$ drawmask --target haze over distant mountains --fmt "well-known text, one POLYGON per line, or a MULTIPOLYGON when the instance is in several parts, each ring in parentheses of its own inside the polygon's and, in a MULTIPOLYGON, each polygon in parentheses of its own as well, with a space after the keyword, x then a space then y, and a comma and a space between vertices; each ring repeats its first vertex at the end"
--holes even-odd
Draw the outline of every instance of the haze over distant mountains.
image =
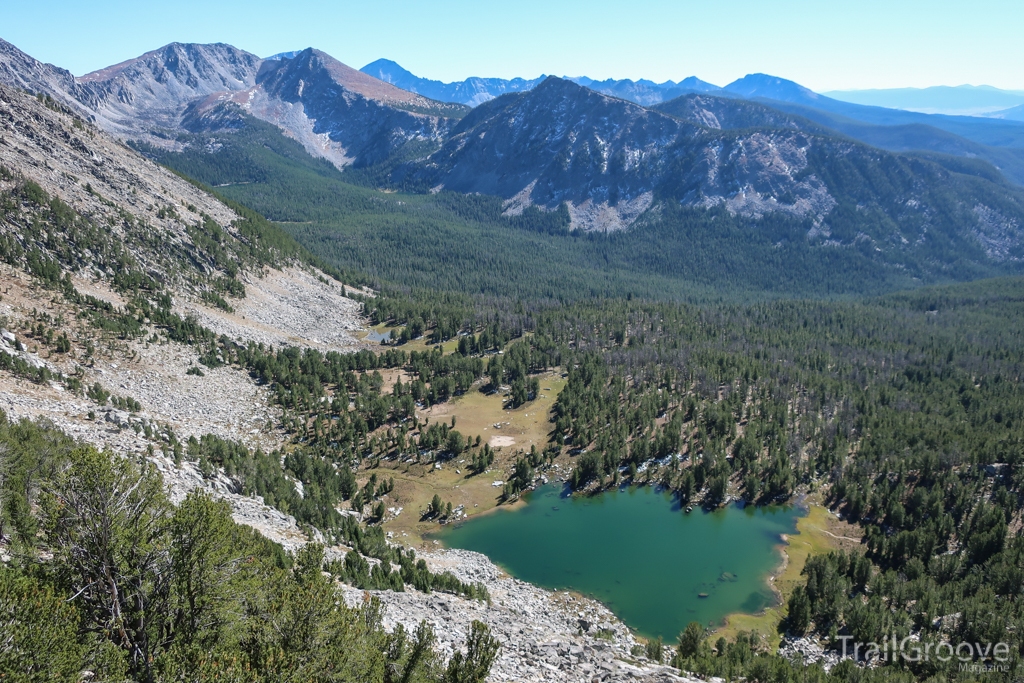
MULTIPOLYGON (((533 79, 514 78, 510 79, 472 77, 461 81, 449 83, 418 77, 391 60, 379 59, 363 67, 361 71, 406 90, 439 100, 475 106, 506 93, 527 91, 540 84, 548 76, 542 75, 533 79)), ((679 82, 669 81, 658 83, 649 80, 609 79, 599 81, 586 77, 562 77, 578 84, 604 94, 626 99, 645 106, 656 104, 688 93, 721 91, 719 87, 703 81, 695 77, 688 77, 679 82)))
MULTIPOLYGON (((981 116, 1019 120, 1024 120, 1024 91, 1003 90, 989 86, 963 86, 829 91, 820 94, 841 102, 927 114, 940 114, 956 116, 981 116)), ((475 106, 507 92, 520 92, 537 86, 546 76, 531 79, 469 78, 462 81, 447 83, 416 76, 390 59, 379 59, 363 67, 361 71, 399 87, 434 99, 475 106)), ((728 96, 745 89, 742 83, 749 76, 721 88, 691 75, 679 82, 669 81, 658 83, 645 79, 608 79, 599 81, 586 77, 567 77, 563 78, 606 94, 649 106, 689 93, 711 93, 728 96)), ((743 95, 790 101, 790 97, 780 97, 777 90, 743 95)), ((779 79, 775 86, 790 82, 779 79)))
POLYGON ((858 104, 927 113, 972 116, 990 116, 1005 118, 1004 111, 1024 104, 1024 91, 1003 90, 989 86, 962 85, 958 86, 935 86, 924 88, 874 89, 824 92, 823 94, 838 100, 858 104))

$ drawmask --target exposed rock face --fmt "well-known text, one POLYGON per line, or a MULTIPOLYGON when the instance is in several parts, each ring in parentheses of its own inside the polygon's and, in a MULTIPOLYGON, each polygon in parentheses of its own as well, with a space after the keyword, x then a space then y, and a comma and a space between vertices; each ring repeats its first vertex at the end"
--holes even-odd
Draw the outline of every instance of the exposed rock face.
POLYGON ((66 104, 76 103, 78 111, 84 111, 90 107, 86 103, 92 101, 88 89, 78 83, 74 76, 68 71, 50 64, 42 63, 17 49, 14 45, 0 39, 0 83, 35 93, 46 94, 66 104))
POLYGON ((232 125, 231 115, 221 105, 232 103, 278 126, 301 142, 311 154, 328 158, 337 165, 378 163, 410 142, 430 142, 434 149, 448 133, 451 118, 463 115, 468 109, 462 105, 438 102, 401 89, 349 67, 319 51, 311 49, 267 60, 225 44, 200 45, 174 43, 139 57, 75 79, 69 72, 34 60, 6 42, 0 41, 0 82, 38 93, 46 93, 92 120, 103 129, 125 139, 141 139, 153 144, 174 147, 174 132, 223 129, 232 125))
POLYGON ((309 149, 309 136, 323 136, 343 150, 345 159, 351 159, 358 165, 368 165, 385 160, 398 149, 409 142, 431 142, 438 146, 448 133, 451 121, 448 117, 461 115, 466 110, 458 105, 440 103, 403 90, 353 69, 317 50, 307 49, 292 58, 264 62, 258 77, 258 87, 244 107, 258 117, 279 125, 290 131, 309 149), (299 109, 309 123, 299 131, 288 111, 291 107, 299 109))
POLYGON ((499 195, 509 200, 508 211, 514 214, 533 204, 551 210, 566 202, 575 229, 608 231, 627 227, 652 205, 656 191, 666 189, 686 205, 704 206, 724 204, 735 213, 755 217, 778 210, 819 219, 836 204, 816 175, 802 173, 807 167, 807 148, 817 142, 808 136, 759 131, 744 136, 711 134, 702 126, 600 94, 564 80, 551 77, 528 94, 506 96, 482 105, 462 120, 442 149, 431 156, 425 171, 432 185, 450 190, 499 195))
POLYGON ((126 136, 162 129, 178 129, 185 109, 190 102, 217 92, 245 90, 255 85, 255 78, 262 60, 255 55, 224 44, 203 45, 173 43, 133 59, 84 76, 78 81, 91 95, 92 110, 101 126, 111 132, 126 136))
POLYGON ((430 157, 431 184, 449 190, 497 195, 513 200, 509 206, 515 213, 532 204, 554 210, 562 201, 569 204, 576 228, 602 230, 629 225, 623 218, 628 208, 650 203, 644 197, 656 183, 667 159, 660 153, 681 139, 698 135, 699 128, 620 100, 602 95, 553 76, 532 91, 521 95, 507 95, 480 106, 461 121, 442 149, 430 157))
MULTIPOLYGON (((313 269, 248 267, 238 259, 239 277, 248 294, 231 314, 204 304, 194 291, 218 275, 225 256, 242 252, 246 238, 235 230, 237 215, 220 201, 132 150, 60 106, 42 102, 20 90, 0 85, 0 239, 51 258, 78 292, 120 308, 131 293, 116 290, 113 280, 127 266, 142 269, 168 289, 177 310, 191 315, 236 342, 302 346, 345 352, 361 347, 352 332, 362 326, 358 303, 346 297, 343 288, 313 269), (217 222, 217 254, 212 254, 199 225, 217 222), (70 227, 56 237, 32 224, 51 225, 57 212, 70 227), (62 202, 39 206, 38 188, 62 202), (34 201, 23 199, 28 180, 38 185, 34 201)), ((175 464, 169 456, 171 432, 180 440, 211 434, 270 452, 284 443, 271 393, 243 371, 226 365, 189 374, 198 364, 199 349, 172 341, 145 318, 143 335, 125 340, 99 330, 81 315, 84 308, 43 287, 22 268, 1 263, 0 352, 53 375, 78 378, 84 387, 98 385, 113 396, 135 401, 132 413, 56 381, 35 382, 5 371, 0 373, 0 407, 10 418, 47 419, 71 436, 129 457, 146 458, 161 471, 171 497, 176 501, 198 486, 231 503, 235 519, 253 526, 292 550, 307 539, 292 518, 239 493, 238 483, 218 472, 206 478, 190 463, 175 464), (70 348, 59 353, 28 331, 42 318, 56 336, 66 335, 70 348)))
MULTIPOLYGON (((377 597, 385 607, 384 626, 390 629, 400 624, 413 631, 422 619, 434 626, 440 651, 447 657, 457 648, 461 648, 473 620, 485 622, 502 646, 487 681, 573 683, 639 681, 649 683, 692 681, 697 679, 680 676, 678 670, 632 655, 631 648, 638 644, 633 635, 607 608, 595 601, 566 593, 546 591, 506 575, 483 555, 463 550, 441 550, 417 553, 435 572, 450 571, 464 582, 484 582, 492 598, 490 604, 438 593, 364 591, 346 587, 344 593, 348 604, 359 604, 370 595, 377 597)), ((665 660, 671 659, 671 648, 667 646, 665 660)))
MULTIPOLYGON (((78 212, 105 226, 103 240, 111 249, 127 249, 147 273, 167 283, 184 282, 189 274, 213 272, 217 265, 195 245, 188 229, 201 223, 204 215, 231 233, 236 214, 214 198, 73 116, 42 105, 24 92, 0 85, 0 164, 39 184, 50 195, 58 196, 78 212), (188 263, 192 268, 179 268, 180 263, 188 263)), ((103 259, 101 254, 77 253, 79 270, 101 276, 110 275, 111 259, 103 259)), ((9 189, 13 182, 0 182, 0 189, 9 189)), ((13 228, 0 225, 0 231, 13 228)))
POLYGON ((684 120, 692 122, 707 128, 725 130, 749 128, 773 128, 825 133, 826 129, 808 120, 792 114, 788 114, 764 105, 739 99, 700 94, 690 94, 653 106, 654 109, 684 120))

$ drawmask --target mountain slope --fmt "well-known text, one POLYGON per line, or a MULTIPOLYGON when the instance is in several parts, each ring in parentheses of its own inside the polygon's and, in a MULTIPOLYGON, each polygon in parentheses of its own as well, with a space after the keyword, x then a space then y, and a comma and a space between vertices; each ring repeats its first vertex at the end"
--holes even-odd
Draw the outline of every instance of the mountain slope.
POLYGON ((434 101, 408 92, 350 68, 320 51, 308 49, 295 54, 266 60, 227 45, 172 44, 75 80, 68 72, 40 63, 4 42, 0 46, 0 81, 33 92, 42 92, 71 107, 119 137, 173 147, 177 135, 184 130, 200 130, 229 124, 230 116, 219 109, 226 103, 236 104, 286 130, 315 155, 326 157, 338 165, 378 163, 409 143, 437 145, 444 136, 451 120, 465 114, 465 106, 434 101))
POLYGON ((168 171, 155 166, 54 104, 48 109, 20 91, 0 86, 0 126, 5 144, 0 147, 0 161, 10 179, 6 189, 17 188, 29 206, 48 196, 60 197, 61 210, 44 203, 49 212, 64 216, 65 233, 36 233, 29 214, 9 210, 5 217, 4 232, 18 243, 8 243, 8 259, 20 254, 44 253, 82 276, 121 277, 130 282, 152 279, 172 287, 203 287, 218 274, 236 273, 244 267, 249 250, 235 224, 241 216, 168 171), (223 245, 217 254, 199 246, 213 238, 223 245), (77 221, 71 211, 91 218, 86 222, 77 221))
MULTIPOLYGON (((262 289, 256 282, 269 269, 308 265, 315 259, 278 227, 242 206, 229 205, 108 136, 61 105, 40 101, 18 90, 0 85, 0 246, 0 258, 10 266, 27 271, 56 285, 73 280, 91 282, 90 287, 107 288, 125 300, 141 295, 156 297, 165 293, 183 306, 211 304, 214 309, 246 308, 246 292, 262 289)), ((201 316, 216 317, 216 310, 193 309, 201 316)))
POLYGON ((92 108, 100 124, 109 131, 123 135, 130 135, 162 129, 175 130, 179 128, 184 110, 191 101, 217 93, 244 90, 255 85, 255 79, 261 60, 255 55, 224 44, 205 45, 173 43, 134 59, 83 76, 79 81, 93 96, 92 108))
POLYGON ((993 118, 1004 119, 1014 121, 1024 121, 1024 104, 1007 109, 998 111, 989 115, 993 118))
POLYGON ((1011 182, 1024 186, 1024 125, 1014 122, 963 116, 948 116, 896 110, 839 101, 813 92, 793 82, 755 73, 726 86, 725 91, 736 96, 755 99, 772 108, 807 119, 847 136, 890 151, 902 152, 919 150, 970 158, 978 157, 996 166, 1011 182))
POLYGON ((83 87, 69 71, 56 66, 40 62, 24 53, 8 42, 0 38, 0 83, 34 93, 48 95, 84 114, 92 107, 93 98, 88 88, 83 87))
POLYGON ((875 125, 890 126, 913 124, 925 124, 955 134, 982 145, 1004 147, 1024 147, 1024 125, 1013 122, 976 117, 927 114, 844 102, 821 95, 791 81, 763 74, 750 74, 723 87, 724 92, 749 99, 761 99, 771 106, 809 117, 805 111, 809 108, 861 122, 875 125))
POLYGON ((131 150, 60 105, 0 85, 0 266, 5 287, 0 309, 5 334, 0 346, 0 408, 11 417, 47 418, 77 436, 105 448, 150 458, 165 474, 165 482, 178 498, 199 485, 230 499, 243 518, 268 531, 281 521, 279 540, 302 538, 293 522, 244 495, 228 478, 184 464, 179 468, 167 457, 177 440, 211 434, 269 450, 280 446, 281 436, 265 426, 272 417, 269 392, 246 373, 223 367, 217 340, 227 349, 244 349, 249 343, 345 350, 357 345, 349 331, 359 325, 358 304, 310 264, 313 258, 280 229, 243 207, 230 205, 131 150), (205 370, 195 369, 202 356, 205 370))
MULTIPOLYGON (((708 128, 602 95, 560 79, 550 78, 529 93, 505 96, 481 106, 462 120, 444 146, 425 163, 402 169, 433 187, 467 193, 496 194, 506 200, 506 211, 512 215, 534 205, 551 211, 565 204, 575 229, 608 231, 628 227, 646 213, 641 222, 654 220, 666 206, 725 207, 731 214, 748 219, 753 229, 770 216, 800 229, 808 243, 855 250, 863 239, 884 259, 909 262, 934 259, 940 269, 965 257, 977 263, 1017 262, 1023 253, 1024 193, 980 176, 965 176, 924 160, 901 157, 814 130, 815 126, 727 130, 708 128)), ((733 111, 758 112, 761 126, 773 115, 768 109, 739 105, 733 111)), ((790 126, 793 122, 780 115, 773 122, 790 126)))
MULTIPOLYGON (((221 187, 221 191, 275 219, 310 250, 339 268, 366 273, 379 281, 413 288, 535 300, 571 301, 596 297, 626 297, 693 301, 754 300, 777 296, 823 297, 885 292, 932 282, 969 279, 1019 270, 1013 255, 989 257, 972 228, 999 248, 999 229, 1014 235, 1015 225, 1001 223, 996 213, 986 214, 988 236, 979 228, 977 215, 961 206, 987 206, 1004 216, 1016 216, 1014 207, 1000 205, 1017 191, 1005 188, 997 172, 982 161, 933 156, 931 163, 869 150, 884 160, 862 158, 863 145, 837 139, 830 144, 852 144, 856 153, 844 156, 840 147, 816 148, 826 142, 808 137, 804 174, 815 175, 822 186, 844 188, 835 208, 816 228, 814 214, 795 215, 806 203, 778 194, 795 205, 756 217, 753 193, 740 193, 714 206, 685 205, 667 198, 686 192, 670 180, 689 177, 687 157, 666 164, 666 183, 655 192, 650 208, 627 229, 604 233, 569 231, 572 218, 567 203, 550 212, 528 206, 516 215, 512 204, 498 197, 442 191, 435 194, 412 194, 352 185, 349 175, 309 156, 270 124, 248 117, 241 128, 200 135, 181 152, 153 150, 162 163, 221 187), (819 163, 835 170, 836 178, 814 171, 819 163), (215 154, 204 152, 204 143, 218 148, 215 154), (914 200, 900 209, 899 196, 914 200)), ((719 137, 730 145, 739 137, 748 156, 767 153, 789 154, 788 130, 761 130, 750 140, 751 131, 703 131, 716 150, 719 137)), ((734 155, 722 179, 756 167, 755 160, 734 155)), ((427 165, 412 164, 401 170, 424 172, 427 165)))
MULTIPOLYGON (((915 285, 914 277, 936 278, 933 272, 908 273, 906 268, 890 267, 867 250, 818 249, 799 227, 767 219, 752 231, 748 220, 721 207, 709 209, 659 206, 658 220, 641 220, 631 229, 606 233, 569 232, 571 218, 567 209, 545 212, 529 206, 516 216, 504 211, 500 197, 454 193, 416 194, 377 190, 348 183, 350 176, 311 156, 274 126, 253 117, 243 117, 240 127, 195 135, 180 152, 146 148, 161 162, 214 186, 221 192, 275 219, 314 253, 342 269, 365 273, 381 282, 428 290, 480 294, 490 297, 571 301, 596 297, 637 297, 646 299, 707 301, 760 299, 766 296, 825 296, 884 291, 915 285)), ((964 268, 952 277, 971 277, 978 269, 964 268)))
POLYGON ((445 104, 405 91, 348 67, 320 51, 306 49, 292 58, 264 62, 257 77, 257 85, 242 101, 242 106, 254 115, 288 130, 309 149, 328 157, 339 166, 354 163, 358 166, 380 163, 408 144, 439 144, 449 129, 451 117, 463 114, 466 109, 460 105, 445 104))
POLYGON ((563 202, 567 204, 575 226, 587 230, 610 230, 624 228, 651 205, 654 185, 662 163, 661 151, 675 143, 680 136, 695 135, 700 129, 621 100, 604 96, 565 80, 550 77, 529 93, 504 96, 480 106, 461 121, 441 150, 430 157, 429 164, 420 175, 429 185, 459 192, 497 195, 511 201, 510 210, 514 214, 534 204, 553 209, 563 202))
POLYGON ((702 94, 689 94, 655 105, 650 108, 677 118, 692 122, 707 128, 724 130, 750 128, 777 128, 815 132, 828 135, 833 132, 829 128, 819 125, 808 119, 781 111, 760 103, 741 99, 702 94))
MULTIPOLYGON (((134 73, 151 91, 148 74, 178 74, 162 96, 134 100, 155 118, 184 104, 177 130, 153 131, 151 145, 187 153, 189 168, 202 170, 207 183, 263 183, 250 196, 269 212, 289 220, 316 209, 350 226, 326 191, 308 208, 297 173, 287 172, 290 196, 303 196, 303 201, 275 199, 280 192, 257 167, 245 168, 256 138, 245 138, 240 154, 229 136, 247 127, 246 115, 256 116, 285 130, 308 151, 342 166, 363 167, 361 181, 421 192, 447 190, 444 208, 426 200, 416 222, 436 207, 426 238, 440 216, 466 212, 487 230, 514 225, 547 233, 560 233, 565 225, 582 232, 637 231, 619 246, 657 234, 674 245, 660 254, 623 252, 623 271, 643 262, 641 274, 664 268, 665 254, 675 254, 676 229, 701 233, 698 254, 721 253, 723 235, 747 243, 749 253, 722 269, 731 283, 739 263, 768 257, 765 249, 793 243, 787 269, 802 262, 824 274, 822 260, 843 259, 849 272, 874 272, 879 278, 958 279, 1015 270, 1021 256, 1021 196, 982 166, 937 156, 926 158, 892 155, 839 136, 808 121, 755 102, 699 95, 653 110, 553 77, 529 91, 503 95, 472 110, 419 96, 352 69, 313 49, 264 61, 249 81, 252 64, 215 45, 200 50, 166 49, 64 86, 95 88, 134 73), (479 203, 450 200, 451 193, 486 195, 479 203), (240 87, 251 86, 188 99, 194 93, 223 86, 240 87), (195 66, 217 62, 218 69, 195 66)), ((826 101, 789 81, 752 77, 730 87, 748 96, 772 95, 826 101)), ((392 201, 365 197, 370 212, 395 210, 392 201)), ((580 265, 592 257, 569 249, 565 259, 580 265)), ((674 277, 691 281, 701 278, 686 264, 674 277)), ((60 74, 40 68, 36 71, 61 86, 60 74)), ((758 287, 775 288, 769 268, 758 287)), ((359 270, 379 272, 357 260, 359 270)), ((275 160, 263 168, 286 168, 275 160)))

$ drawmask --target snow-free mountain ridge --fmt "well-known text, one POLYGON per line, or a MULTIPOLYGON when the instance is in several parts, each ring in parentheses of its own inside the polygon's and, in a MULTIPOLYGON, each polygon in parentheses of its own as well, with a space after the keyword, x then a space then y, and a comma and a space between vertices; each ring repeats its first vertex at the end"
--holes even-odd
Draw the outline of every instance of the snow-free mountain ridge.
MULTIPOLYGON (((470 77, 462 81, 447 83, 416 76, 392 60, 379 59, 363 67, 361 71, 402 88, 439 100, 475 106, 506 93, 527 91, 539 85, 548 76, 542 75, 533 79, 515 78, 511 79, 470 77)), ((659 83, 644 79, 633 81, 629 79, 607 79, 599 81, 588 77, 567 77, 563 78, 601 93, 629 100, 645 106, 656 104, 691 92, 716 92, 721 88, 691 76, 678 82, 670 81, 659 83)))
MULTIPOLYGON (((773 217, 789 234, 822 248, 857 249, 866 239, 881 257, 905 268, 926 258, 944 264, 965 257, 975 264, 1014 263, 1023 257, 1024 198, 987 165, 900 157, 837 134, 832 113, 893 115, 926 116, 837 102, 779 77, 753 73, 719 90, 695 80, 670 84, 703 90, 646 108, 591 80, 589 86, 550 76, 531 88, 505 93, 471 108, 414 93, 311 48, 264 59, 227 45, 172 44, 78 79, 63 70, 40 63, 5 42, 0 45, 0 77, 21 88, 52 96, 116 135, 172 150, 201 143, 183 133, 201 133, 205 153, 216 154, 219 146, 208 134, 226 135, 246 125, 246 115, 272 123, 312 153, 338 165, 371 168, 374 181, 393 188, 487 194, 502 198, 506 215, 533 209, 567 211, 571 230, 616 231, 654 220, 681 207, 696 211, 724 210, 760 229, 762 219, 773 217)), ((889 129, 871 125, 851 137, 889 129)), ((1024 127, 1008 122, 982 121, 988 125, 1024 127)), ((664 85, 640 81, 630 86, 659 87, 664 85)), ((925 128, 923 138, 942 132, 925 128)))

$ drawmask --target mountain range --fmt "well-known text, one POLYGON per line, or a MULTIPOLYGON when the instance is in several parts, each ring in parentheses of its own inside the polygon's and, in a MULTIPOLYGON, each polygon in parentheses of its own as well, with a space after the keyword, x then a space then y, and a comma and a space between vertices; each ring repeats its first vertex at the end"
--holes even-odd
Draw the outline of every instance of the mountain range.
MULTIPOLYGON (((764 74, 750 74, 721 88, 692 76, 682 80, 657 83, 647 80, 595 80, 584 77, 570 77, 566 79, 607 95, 621 98, 646 106, 653 106, 687 94, 706 94, 730 98, 758 99, 774 107, 815 120, 836 132, 891 151, 924 150, 957 156, 982 158, 996 166, 1013 182, 1024 185, 1024 125, 1024 109, 1018 107, 994 112, 990 103, 997 102, 1003 107, 1024 101, 1022 93, 992 89, 935 88, 922 90, 920 96, 933 103, 932 113, 914 110, 928 107, 914 107, 903 91, 865 91, 878 97, 839 92, 832 97, 816 93, 792 81, 764 74), (955 106, 970 110, 985 109, 988 119, 972 116, 941 114, 956 111, 955 106), (888 107, 875 104, 882 101, 891 102, 888 107)), ((449 84, 417 77, 392 61, 381 59, 368 65, 361 70, 404 89, 437 99, 474 106, 507 92, 522 92, 538 85, 545 78, 508 80, 473 78, 449 84)))
MULTIPOLYGON (((453 85, 419 79, 391 62, 379 61, 358 71, 313 48, 263 59, 228 45, 173 44, 79 78, 60 68, 38 62, 8 43, 0 43, 0 82, 51 97, 119 137, 135 141, 173 167, 176 154, 198 152, 212 160, 233 144, 232 136, 261 120, 301 144, 308 154, 328 160, 355 182, 403 192, 496 196, 506 217, 565 214, 569 230, 593 232, 636 231, 655 225, 676 235, 691 221, 709 225, 721 211, 760 250, 792 245, 818 261, 838 258, 871 261, 890 274, 922 279, 958 279, 1015 269, 1024 257, 1024 192, 1006 181, 1024 182, 1024 125, 1009 121, 930 115, 840 102, 781 78, 754 73, 719 89, 696 79, 664 83, 547 78, 540 81, 476 79, 453 85), (654 92, 663 99, 647 106, 634 101, 654 92), (480 102, 474 107, 444 98, 480 102)), ((233 167, 244 166, 258 150, 235 146, 233 167)), ((207 167, 205 181, 218 185, 230 182, 207 167)), ((264 148, 281 148, 262 132, 264 148)))
MULTIPOLYGON (((531 90, 548 77, 543 75, 533 79, 468 78, 462 81, 449 83, 418 77, 391 60, 379 59, 363 67, 361 71, 396 86, 437 100, 476 106, 503 94, 531 90)), ((649 80, 609 79, 599 81, 585 77, 565 77, 565 79, 599 92, 649 106, 688 93, 721 91, 719 87, 703 81, 695 77, 688 77, 679 82, 669 81, 658 83, 649 80)))

